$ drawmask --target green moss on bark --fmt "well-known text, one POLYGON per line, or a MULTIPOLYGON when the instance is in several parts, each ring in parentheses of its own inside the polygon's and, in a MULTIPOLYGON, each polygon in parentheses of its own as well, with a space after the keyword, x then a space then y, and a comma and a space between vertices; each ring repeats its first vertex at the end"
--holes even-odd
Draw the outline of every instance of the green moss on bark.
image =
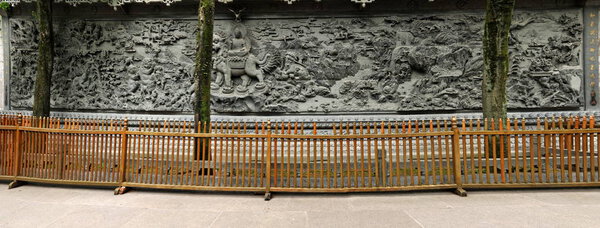
MULTIPOLYGON (((507 84, 509 73, 509 46, 510 30, 515 3, 515 0, 487 0, 484 30, 483 44, 484 66, 482 88, 482 96, 483 118, 494 119, 497 126, 498 120, 507 118, 507 84)), ((495 136, 491 136, 488 140, 488 145, 493 146, 486 149, 491 156, 500 156, 507 153, 510 147, 508 143, 495 136), (504 144, 504 151, 501 150, 501 144, 504 144)), ((496 128, 491 124, 485 127, 489 130, 493 130, 496 128)))
MULTIPOLYGON (((198 128, 199 123, 210 123, 210 111, 211 113, 210 100, 211 96, 210 89, 212 66, 212 60, 214 17, 214 0, 201 0, 199 4, 198 13, 197 37, 196 50, 195 69, 194 73, 195 87, 194 112, 196 132, 207 132, 209 128, 198 128)), ((198 157, 202 159, 207 159, 209 154, 210 144, 198 139, 196 142, 196 151, 206 151, 198 157)))
POLYGON ((509 44, 510 28, 515 4, 515 0, 487 0, 484 31, 483 44, 484 66, 482 88, 482 98, 483 114, 484 118, 506 118, 507 114, 507 100, 506 85, 509 74, 509 44))
POLYGON ((36 70, 36 77, 34 94, 33 113, 34 116, 41 116, 46 117, 50 115, 50 92, 53 67, 54 49, 52 20, 52 0, 36 0, 36 17, 38 25, 39 36, 38 37, 38 54, 36 70))

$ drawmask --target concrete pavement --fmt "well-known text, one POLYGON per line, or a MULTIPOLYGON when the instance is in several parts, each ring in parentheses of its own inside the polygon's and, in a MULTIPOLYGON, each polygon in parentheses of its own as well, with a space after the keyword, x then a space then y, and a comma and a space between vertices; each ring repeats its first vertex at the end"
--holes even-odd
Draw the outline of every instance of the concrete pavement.
POLYGON ((448 192, 430 192, 363 194, 274 194, 272 201, 264 202, 262 195, 221 193, 175 192, 136 190, 120 196, 113 196, 111 189, 99 189, 29 185, 7 191, 7 183, 0 183, 0 227, 557 227, 600 227, 600 189, 509 190, 503 191, 470 191, 468 197, 462 198, 448 192))

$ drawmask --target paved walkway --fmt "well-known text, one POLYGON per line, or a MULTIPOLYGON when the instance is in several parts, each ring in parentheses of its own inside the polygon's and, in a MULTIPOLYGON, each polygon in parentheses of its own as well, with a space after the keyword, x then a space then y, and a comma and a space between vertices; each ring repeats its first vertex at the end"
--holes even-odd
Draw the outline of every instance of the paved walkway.
POLYGON ((148 191, 132 191, 122 196, 114 196, 111 189, 97 189, 27 185, 7 191, 7 183, 0 183, 0 227, 274 227, 457 227, 598 227, 600 223, 600 189, 576 189, 489 191, 470 191, 468 198, 461 198, 449 192, 432 192, 328 195, 324 194, 276 194, 270 202, 263 201, 262 195, 243 194, 148 191))

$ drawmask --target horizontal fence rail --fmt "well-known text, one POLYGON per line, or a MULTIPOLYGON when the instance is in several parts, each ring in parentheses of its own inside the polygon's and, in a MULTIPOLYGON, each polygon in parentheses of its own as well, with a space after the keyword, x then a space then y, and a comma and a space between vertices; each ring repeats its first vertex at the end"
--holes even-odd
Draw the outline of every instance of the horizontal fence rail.
POLYGON ((405 121, 401 122, 342 122, 320 129, 316 123, 263 122, 251 123, 217 122, 195 124, 191 122, 156 120, 141 121, 65 119, 7 115, 0 117, 0 179, 17 181, 109 186, 197 190, 267 192, 318 192, 395 191, 429 189, 496 188, 525 187, 600 186, 600 158, 599 153, 600 129, 596 128, 594 117, 558 117, 538 120, 533 126, 522 120, 510 119, 405 121))

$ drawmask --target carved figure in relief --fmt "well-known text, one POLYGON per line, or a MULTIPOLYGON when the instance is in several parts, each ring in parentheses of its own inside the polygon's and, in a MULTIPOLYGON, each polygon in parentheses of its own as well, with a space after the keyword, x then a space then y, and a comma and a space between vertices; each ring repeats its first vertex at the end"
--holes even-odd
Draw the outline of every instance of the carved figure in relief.
MULTIPOLYGON (((263 59, 259 59, 254 55, 250 53, 251 49, 251 44, 244 34, 240 26, 235 26, 233 33, 233 37, 225 58, 224 65, 221 61, 214 67, 217 72, 217 75, 221 74, 224 80, 217 80, 217 83, 224 83, 222 93, 229 93, 233 92, 233 88, 232 77, 241 77, 242 83, 236 89, 240 92, 246 92, 251 82, 251 77, 255 78, 259 81, 255 86, 256 89, 261 89, 265 88, 264 77, 261 66, 266 64, 270 55, 266 54, 263 59)), ((224 56, 222 52, 220 56, 224 56)))
MULTIPOLYGON (((223 84, 223 80, 225 79, 224 74, 230 74, 230 69, 227 65, 225 51, 224 43, 225 41, 223 37, 219 34, 214 34, 213 39, 213 71, 216 75, 215 81, 211 83, 211 89, 218 89, 223 84)), ((231 77, 229 77, 225 83, 227 85, 231 85, 231 77)))
MULTIPOLYGON (((231 21, 218 20, 215 25, 212 96, 213 110, 219 113, 240 112, 281 112, 298 113, 315 112, 473 110, 481 107, 481 70, 483 66, 481 39, 483 15, 472 13, 457 15, 411 15, 385 18, 376 16, 357 19, 339 18, 300 19, 286 18, 255 19, 242 22, 240 12, 236 11, 231 21)), ((53 107, 67 110, 71 109, 187 112, 191 110, 193 59, 196 44, 193 35, 197 28, 194 20, 183 19, 97 20, 68 19, 56 27, 56 81, 53 86, 53 107)), ((583 85, 581 12, 573 10, 561 12, 540 11, 516 14, 515 24, 511 29, 511 76, 508 90, 509 108, 576 108, 582 104, 583 85)), ((9 22, 11 27, 10 46, 10 104, 15 109, 31 108, 35 71, 36 30, 34 21, 13 17, 9 22)))
POLYGON ((285 61, 285 65, 283 70, 282 71, 282 75, 281 79, 306 80, 311 79, 308 71, 306 67, 301 61, 301 59, 292 52, 287 52, 286 54, 285 61))

